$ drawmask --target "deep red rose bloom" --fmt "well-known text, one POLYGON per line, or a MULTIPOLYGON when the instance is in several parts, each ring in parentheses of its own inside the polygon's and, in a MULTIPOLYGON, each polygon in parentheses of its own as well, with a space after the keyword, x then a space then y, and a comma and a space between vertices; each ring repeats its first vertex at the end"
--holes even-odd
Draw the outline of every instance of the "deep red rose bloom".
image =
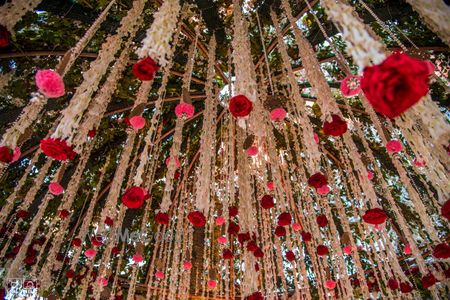
POLYGON ((253 252, 257 250, 258 248, 257 243, 256 245, 256 241, 252 240, 251 240, 247 243, 246 248, 247 250, 251 252, 253 252))
POLYGON ((314 174, 308 179, 308 185, 317 189, 322 187, 323 186, 328 184, 327 179, 322 173, 319 172, 314 174))
POLYGON ((88 137, 92 138, 95 137, 96 133, 96 128, 92 128, 94 129, 89 130, 87 134, 88 136, 88 137))
POLYGON ((75 271, 71 270, 73 269, 68 269, 70 270, 67 270, 66 274, 66 278, 71 279, 75 277, 75 271))
POLYGON ((66 219, 70 214, 70 212, 68 210, 64 209, 60 211, 59 212, 59 217, 62 219, 66 219))
POLYGON ((134 64, 132 68, 132 72, 134 76, 142 81, 149 81, 153 79, 156 72, 158 71, 159 67, 157 63, 152 59, 152 58, 148 57, 146 58, 141 60, 134 64))
POLYGON ((229 207, 228 212, 229 210, 229 215, 230 219, 232 217, 234 217, 238 215, 238 208, 234 206, 230 206, 232 207, 229 207))
POLYGON ((193 226, 198 227, 203 227, 206 223, 206 219, 203 213, 199 211, 193 211, 195 212, 190 212, 187 217, 189 221, 193 226))
POLYGON ((430 75, 430 70, 427 62, 412 58, 408 55, 396 52, 392 54, 384 60, 381 64, 365 68, 361 82, 361 87, 367 99, 376 111, 390 118, 395 118, 407 110, 429 92, 428 79, 430 75))
POLYGON ((62 161, 67 160, 72 160, 76 157, 77 153, 66 143, 66 141, 60 139, 48 138, 49 139, 44 139, 40 141, 40 147, 44 154, 56 160, 62 161))
POLYGON ((161 225, 165 225, 169 224, 169 215, 166 213, 158 212, 155 216, 155 220, 157 223, 161 225))
POLYGON ((274 203, 273 198, 271 195, 264 195, 261 199, 261 204, 262 208, 267 209, 273 208, 274 207, 274 203))
POLYGON ((312 239, 312 234, 308 232, 303 231, 302 233, 301 231, 302 240, 305 242, 310 242, 312 239))
POLYGON ((277 224, 280 226, 287 226, 291 224, 292 222, 292 218, 290 214, 291 213, 286 212, 279 214, 277 224))
POLYGON ((259 264, 256 262, 255 265, 255 271, 258 272, 259 272, 260 268, 259 264))
POLYGON ((17 218, 24 219, 26 219, 28 216, 28 212, 24 210, 18 210, 16 214, 17 218))
POLYGON ((107 216, 104 221, 105 224, 109 226, 112 226, 114 222, 112 218, 111 220, 111 218, 107 216))
POLYGON ((238 236, 238 241, 242 246, 246 241, 250 240, 250 233, 246 232, 248 233, 239 233, 238 236))
POLYGON ((445 204, 441 207, 441 212, 442 216, 446 218, 448 220, 450 220, 450 199, 448 200, 447 200, 445 204))
POLYGON ((323 131, 325 135, 330 135, 336 137, 343 135, 347 130, 348 127, 346 121, 341 119, 338 115, 333 114, 332 116, 332 120, 331 122, 325 121, 323 125, 323 131))
POLYGON ((72 241, 72 245, 76 247, 80 247, 82 243, 81 239, 77 238, 74 238, 72 241))
POLYGON ((227 229, 228 234, 232 235, 237 234, 238 234, 240 230, 240 226, 234 222, 232 221, 230 221, 227 229))
POLYGON ((403 282, 401 283, 400 284, 400 289, 402 293, 408 293, 412 291, 413 289, 413 288, 409 283, 403 282))
POLYGON ((317 253, 319 256, 323 256, 328 255, 329 251, 327 246, 323 245, 318 245, 317 248, 317 253))
POLYGON ((35 264, 36 262, 36 257, 34 256, 28 256, 24 259, 23 263, 24 262, 25 264, 30 266, 35 264))
POLYGON ((122 203, 127 207, 131 209, 135 209, 139 208, 143 205, 145 200, 149 198, 149 196, 148 192, 144 189, 140 187, 130 187, 132 188, 128 188, 124 194, 121 199, 122 203))
POLYGON ((13 159, 13 152, 9 147, 5 146, 1 146, 0 149, 0 162, 6 163, 10 163, 13 159))
POLYGON ((365 222, 369 224, 376 225, 382 224, 386 221, 387 217, 387 215, 384 210, 383 210, 379 208, 372 208, 374 209, 367 210, 363 216, 362 217, 365 222))
POLYGON ((286 234, 286 229, 282 226, 277 226, 275 230, 275 235, 279 237, 285 236, 286 234))
POLYGON ((421 282, 423 287, 427 289, 433 286, 437 281, 437 280, 433 274, 431 273, 428 274, 422 277, 421 282))
POLYGON ((328 221, 326 216, 324 215, 320 215, 318 216, 317 216, 316 220, 319 227, 326 227, 328 225, 328 221))
POLYGON ((228 260, 233 258, 233 254, 231 250, 229 249, 224 249, 222 255, 223 259, 228 260))
POLYGON ((291 262, 295 260, 295 254, 291 251, 287 251, 285 255, 286 259, 291 262))
POLYGON ((114 246, 111 251, 113 255, 116 255, 120 253, 120 249, 116 246, 114 246))
POLYGON ((103 244, 103 240, 102 236, 96 235, 91 238, 91 242, 94 246, 98 246, 97 247, 102 245, 103 244))
POLYGON ((174 174, 174 179, 177 180, 180 178, 181 174, 177 169, 174 174))
POLYGON ((242 95, 238 95, 231 98, 230 102, 228 107, 231 114, 235 117, 244 117, 249 115, 252 110, 252 103, 246 96, 242 95))
POLYGON ((358 278, 353 278, 355 279, 351 279, 351 284, 356 287, 359 287, 360 286, 360 282, 358 278))
POLYGON ((10 43, 10 34, 8 30, 2 25, 0 25, 0 48, 8 46, 10 43))
POLYGON ((389 288, 393 290, 395 290, 399 288, 399 283, 396 279, 392 278, 388 280, 388 284, 387 282, 389 288))
POLYGON ((246 297, 245 296, 245 300, 264 300, 264 297, 262 293, 260 292, 255 292, 250 295, 246 297))
POLYGON ((441 243, 436 246, 433 251, 432 254, 435 258, 443 259, 450 258, 450 245, 449 245, 445 243, 441 243))
POLYGON ((260 258, 264 257, 264 254, 262 250, 260 250, 262 249, 258 247, 253 253, 256 258, 260 258))

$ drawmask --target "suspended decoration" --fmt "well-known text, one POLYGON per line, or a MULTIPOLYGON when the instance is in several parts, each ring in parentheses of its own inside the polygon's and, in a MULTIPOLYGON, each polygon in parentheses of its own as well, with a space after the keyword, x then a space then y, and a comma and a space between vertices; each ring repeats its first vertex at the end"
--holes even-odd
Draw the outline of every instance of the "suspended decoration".
POLYGON ((0 295, 9 299, 36 297, 69 299, 339 299, 445 299, 450 290, 450 252, 449 119, 444 97, 448 97, 448 27, 446 1, 407 1, 405 17, 379 13, 389 5, 384 1, 278 1, 278 7, 266 1, 215 1, 208 8, 175 0, 118 2, 114 0, 94 4, 75 2, 63 16, 47 1, 13 1, 0 6, 0 78, 1 116, 0 169, 0 295), (62 44, 48 52, 37 50, 39 57, 31 59, 30 45, 49 45, 55 36, 62 44), (88 18, 78 23, 72 18, 88 18), (31 94, 29 102, 20 100, 31 94))

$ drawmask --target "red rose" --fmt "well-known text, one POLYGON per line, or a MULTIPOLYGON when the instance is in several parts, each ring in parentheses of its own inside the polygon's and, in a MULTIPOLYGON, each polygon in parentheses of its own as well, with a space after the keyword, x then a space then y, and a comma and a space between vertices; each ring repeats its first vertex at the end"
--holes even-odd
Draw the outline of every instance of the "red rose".
POLYGON ((0 25, 0 48, 8 46, 10 43, 10 34, 8 30, 2 25, 0 25))
POLYGON ((396 52, 392 54, 384 60, 381 64, 370 67, 366 67, 361 82, 361 87, 367 99, 376 111, 390 118, 395 118, 411 107, 427 94, 429 89, 428 84, 428 79, 430 75, 429 66, 427 62, 412 58, 405 54, 396 52))
POLYGON ((181 174, 177 169, 174 174, 174 179, 177 180, 180 178, 181 174))
POLYGON ((116 255, 120 253, 120 249, 116 246, 114 246, 111 251, 113 255, 116 255))
POLYGON ((373 208, 375 209, 370 209, 366 211, 366 212, 362 217, 365 222, 369 224, 376 225, 382 224, 386 221, 387 217, 387 215, 384 210, 383 210, 379 208, 373 208))
POLYGON ((190 212, 187 217, 189 221, 193 226, 198 227, 203 227, 206 223, 206 219, 203 213, 199 211, 193 211, 195 212, 190 212))
POLYGON ((387 282, 389 288, 393 290, 395 290, 399 288, 399 283, 396 279, 392 278, 388 280, 388 284, 387 282))
POLYGON ((267 209, 273 208, 274 207, 274 203, 273 198, 271 195, 264 195, 261 199, 261 204, 262 208, 267 209))
POLYGON ((250 295, 244 298, 246 300, 264 300, 264 297, 261 292, 255 292, 250 295))
POLYGON ((89 130, 87 134, 89 138, 91 138, 95 137, 96 133, 96 128, 92 128, 94 129, 89 130))
POLYGON ((436 246, 433 251, 432 254, 435 258, 443 259, 450 258, 450 245, 449 245, 445 243, 441 243, 436 246))
POLYGON ((275 235, 279 237, 285 236, 286 234, 286 229, 282 226, 277 226, 275 230, 275 235))
POLYGON ((9 148, 6 146, 1 146, 0 149, 0 162, 6 163, 10 163, 13 159, 13 151, 9 148))
POLYGON ((24 262, 25 264, 30 266, 35 264, 36 262, 36 257, 34 256, 28 256, 24 259, 23 263, 24 262))
POLYGON ((238 242, 243 245, 246 241, 250 240, 250 233, 246 232, 248 233, 239 233, 238 236, 238 242))
POLYGON ((278 216, 278 220, 277 224, 280 226, 286 226, 291 224, 292 222, 292 218, 290 214, 291 213, 285 212, 283 213, 282 213, 278 216))
POLYGON ((77 238, 74 238, 72 241, 72 245, 76 247, 80 247, 82 243, 81 239, 77 238))
POLYGON ((259 264, 256 262, 255 265, 255 271, 258 272, 259 272, 260 268, 259 264))
POLYGON ((433 274, 431 273, 428 274, 422 277, 421 282, 423 287, 427 289, 433 286, 437 281, 437 280, 433 274))
POLYGON ((256 245, 256 241, 252 240, 251 240, 247 243, 246 248, 247 250, 251 252, 253 252, 257 250, 258 248, 257 243, 256 245))
POLYGON ((59 217, 62 219, 66 219, 70 214, 70 212, 68 210, 64 209, 60 211, 59 212, 59 217))
POLYGON ((343 135, 347 130, 347 125, 346 121, 342 120, 338 115, 333 114, 332 116, 332 120, 331 122, 325 121, 323 127, 323 131, 325 135, 330 135, 336 137, 343 135))
POLYGON ((96 235, 91 238, 91 242, 94 246, 98 246, 97 247, 102 245, 103 244, 103 240, 102 236, 96 235))
POLYGON ((75 277, 75 271, 74 271, 71 269, 69 269, 66 273, 66 278, 71 279, 75 277))
POLYGON ((228 234, 232 235, 237 234, 240 230, 240 226, 232 221, 230 221, 230 222, 227 229, 228 234))
POLYGON ((328 221, 326 216, 324 215, 319 215, 320 216, 317 216, 316 220, 318 225, 320 226, 318 227, 326 227, 328 225, 328 221))
POLYGON ((230 206, 232 207, 229 207, 228 212, 229 210, 229 216, 230 218, 233 217, 237 216, 238 212, 238 208, 234 206, 230 206))
POLYGON ((327 179, 322 173, 319 172, 314 174, 308 179, 308 185, 317 189, 322 187, 323 186, 328 184, 327 179))
POLYGON ((28 212, 24 210, 18 210, 16 214, 17 218, 22 219, 26 219, 28 216, 28 212))
POLYGON ((295 260, 295 254, 291 251, 287 251, 285 255, 286 259, 291 262, 295 260))
POLYGON ((412 291, 413 289, 413 287, 408 283, 405 282, 403 283, 404 282, 400 283, 400 289, 402 293, 408 293, 412 291))
POLYGON ((169 224, 169 215, 166 213, 158 212, 155 216, 155 220, 157 223, 161 225, 165 225, 169 224))
POLYGON ((48 138, 49 139, 44 139, 40 141, 40 147, 44 154, 56 160, 62 161, 67 160, 72 160, 76 157, 77 153, 73 149, 73 148, 67 145, 66 141, 60 139, 48 138))
POLYGON ((237 118, 238 117, 244 117, 249 115, 252 110, 252 103, 246 96, 242 95, 238 95, 233 97, 232 97, 229 104, 229 110, 232 115, 237 118))
POLYGON ((317 249, 317 254, 320 256, 324 256, 329 254, 329 251, 327 246, 323 245, 318 245, 316 251, 317 249))
POLYGON ((114 220, 107 216, 104 221, 105 224, 109 226, 113 226, 114 220))
POLYGON ((231 250, 229 249, 224 249, 222 255, 223 259, 228 260, 233 258, 233 254, 231 250))
POLYGON ((445 202, 445 203, 441 208, 441 212, 442 216, 446 218, 448 220, 450 220, 450 199, 445 202))
POLYGON ((262 249, 258 247, 253 253, 256 258, 260 258, 264 257, 264 254, 262 250, 260 250, 262 249))
POLYGON ((132 70, 132 72, 134 76, 142 81, 149 81, 153 79, 156 72, 158 71, 159 67, 157 63, 150 57, 145 58, 141 60, 133 65, 132 70))
POLYGON ((127 207, 131 209, 135 209, 139 208, 143 205, 145 200, 149 198, 149 196, 148 192, 144 189, 140 187, 130 187, 132 188, 128 188, 124 194, 121 199, 122 203, 127 207))
POLYGON ((302 233, 301 231, 302 240, 305 242, 310 242, 312 239, 312 234, 308 232, 303 231, 302 233))

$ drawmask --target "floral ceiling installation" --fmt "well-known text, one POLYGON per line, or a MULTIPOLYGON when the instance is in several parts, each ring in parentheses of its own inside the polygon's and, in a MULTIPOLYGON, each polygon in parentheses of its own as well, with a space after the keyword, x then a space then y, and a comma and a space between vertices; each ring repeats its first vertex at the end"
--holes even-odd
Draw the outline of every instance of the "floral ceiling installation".
POLYGON ((450 5, 448 1, 384 0, 255 0, 251 1, 159 0, 107 1, 17 0, 0 5, 0 299, 18 299, 40 296, 51 299, 309 299, 447 299, 450 292, 450 149, 449 75, 450 5))

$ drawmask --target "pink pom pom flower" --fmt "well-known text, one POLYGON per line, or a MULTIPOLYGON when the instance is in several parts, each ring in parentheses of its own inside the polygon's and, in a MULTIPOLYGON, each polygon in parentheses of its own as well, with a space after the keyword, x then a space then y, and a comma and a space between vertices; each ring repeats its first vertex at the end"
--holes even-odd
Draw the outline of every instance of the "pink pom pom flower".
POLYGON ((215 224, 219 226, 224 224, 225 222, 225 218, 222 216, 218 216, 215 221, 215 224))
POLYGON ((320 195, 324 195, 323 196, 327 195, 330 191, 330 189, 328 185, 323 185, 323 186, 317 189, 317 193, 320 195))
POLYGON ((214 280, 208 280, 207 284, 210 289, 214 289, 217 285, 217 282, 214 280))
POLYGON ((353 249, 354 248, 350 245, 348 245, 344 247, 343 250, 345 254, 350 255, 352 253, 353 249))
POLYGON ((91 259, 95 257, 96 255, 96 250, 91 248, 91 249, 86 250, 85 252, 85 256, 91 259))
POLYGON ((131 118, 130 117, 129 122, 133 128, 133 129, 137 130, 142 129, 145 125, 145 119, 143 117, 139 116, 135 116, 131 118))
POLYGON ((164 272, 160 271, 156 271, 155 275, 156 277, 156 278, 160 279, 164 279, 165 275, 164 272))
POLYGON ((175 111, 176 116, 185 120, 190 118, 194 115, 195 109, 193 105, 183 102, 181 102, 176 106, 175 111))
POLYGON ((227 243, 227 238, 224 236, 219 236, 217 240, 219 244, 223 245, 227 243))
POLYGON ((183 266, 184 270, 190 270, 192 267, 192 263, 189 261, 185 261, 184 263, 183 261, 183 266))
POLYGON ((268 181, 267 183, 267 187, 269 191, 273 191, 275 187, 274 183, 272 181, 268 181))
POLYGON ((293 223, 292 225, 292 229, 295 231, 300 231, 302 230, 302 226, 298 223, 293 223))
POLYGON ((143 256, 141 254, 137 253, 134 255, 133 255, 132 259, 134 262, 135 263, 139 263, 143 261, 143 256))
POLYGON ((39 70, 36 74, 35 78, 37 87, 42 94, 48 98, 57 98, 62 96, 65 94, 65 90, 64 83, 62 79, 58 73, 52 70, 39 70))
POLYGON ((325 287, 328 289, 334 289, 336 286, 336 282, 333 280, 327 280, 325 283, 325 287))
POLYGON ((388 152, 393 153, 397 153, 403 150, 403 147, 401 143, 397 140, 391 140, 386 144, 386 148, 388 152))
POLYGON ((256 146, 253 146, 249 147, 246 151, 247 155, 253 157, 251 156, 256 156, 258 153, 258 148, 256 146))
POLYGON ((275 108, 277 109, 273 109, 270 113, 271 120, 275 122, 280 122, 284 120, 286 116, 287 112, 283 109, 285 108, 275 108))
POLYGON ((360 82, 361 77, 352 75, 353 76, 348 76, 344 78, 341 82, 340 87, 340 89, 342 93, 345 97, 352 97, 356 95, 361 91, 360 82))
POLYGON ((372 171, 368 170, 367 172, 367 176, 368 180, 371 180, 369 181, 373 180, 374 176, 374 173, 372 171))
POLYGON ((58 183, 56 182, 51 182, 48 187, 50 193, 54 195, 59 195, 63 193, 64 191, 63 187, 58 183))
POLYGON ((315 143, 318 144, 319 144, 320 140, 318 135, 316 134, 318 133, 314 133, 313 135, 315 143))

